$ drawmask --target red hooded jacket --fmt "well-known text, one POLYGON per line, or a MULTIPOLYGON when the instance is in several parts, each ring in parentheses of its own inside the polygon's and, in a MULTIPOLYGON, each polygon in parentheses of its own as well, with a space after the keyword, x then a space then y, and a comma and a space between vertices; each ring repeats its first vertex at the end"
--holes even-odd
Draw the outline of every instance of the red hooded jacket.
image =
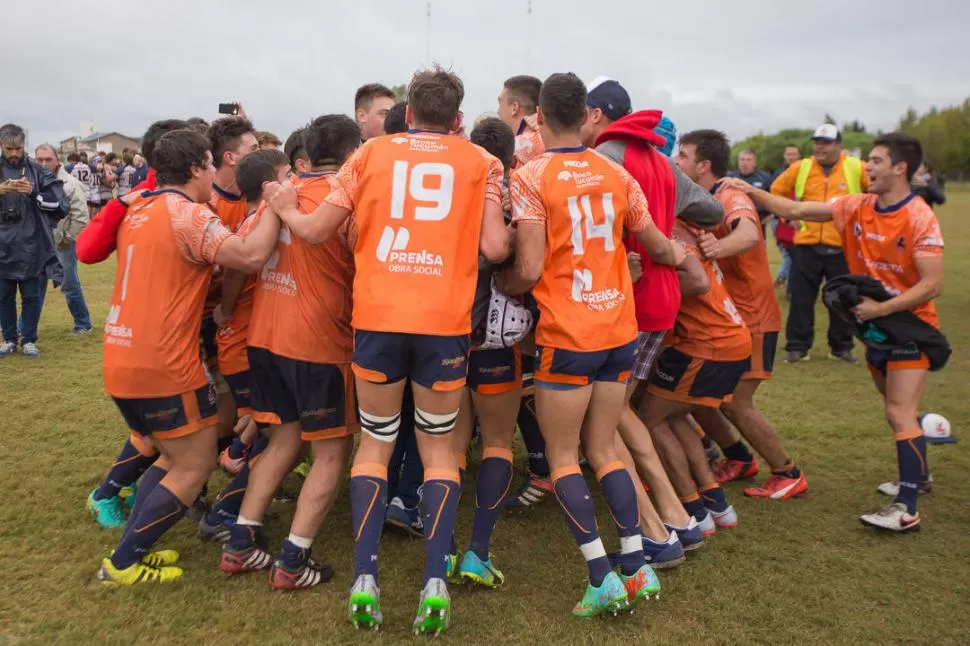
MULTIPOLYGON (((675 218, 676 181, 668 160, 653 147, 664 145, 665 139, 653 130, 663 116, 659 110, 633 112, 610 125, 597 137, 596 146, 608 141, 618 141, 626 144, 622 165, 637 181, 645 194, 654 223, 665 236, 670 237, 675 218)), ((654 263, 633 235, 628 232, 623 240, 628 251, 640 254, 642 258, 643 276, 633 287, 637 318, 639 330, 645 332, 664 332, 673 328, 681 298, 679 284, 675 268, 654 263)))
MULTIPOLYGON (((76 246, 76 253, 79 261, 85 264, 94 264, 104 261, 115 251, 117 234, 128 208, 119 199, 111 199, 79 234, 76 246)), ((154 168, 149 168, 146 180, 133 188, 132 193, 144 190, 156 190, 156 177, 154 168)))

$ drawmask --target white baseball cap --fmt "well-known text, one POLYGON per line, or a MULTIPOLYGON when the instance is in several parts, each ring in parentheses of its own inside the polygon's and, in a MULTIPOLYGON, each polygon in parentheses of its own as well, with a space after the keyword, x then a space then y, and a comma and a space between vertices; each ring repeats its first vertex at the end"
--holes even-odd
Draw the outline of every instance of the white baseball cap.
POLYGON ((819 126, 815 131, 812 137, 813 140, 825 140, 829 141, 840 142, 842 139, 841 133, 837 126, 827 123, 819 126))

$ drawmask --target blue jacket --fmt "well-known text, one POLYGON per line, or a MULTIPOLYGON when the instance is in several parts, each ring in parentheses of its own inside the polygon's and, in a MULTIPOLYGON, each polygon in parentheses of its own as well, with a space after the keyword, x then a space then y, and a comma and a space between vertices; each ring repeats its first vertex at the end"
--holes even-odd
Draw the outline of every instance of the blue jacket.
POLYGON ((69 200, 65 193, 62 181, 28 157, 14 165, 4 158, 0 158, 0 181, 24 177, 30 181, 34 191, 29 195, 21 194, 0 195, 0 278, 11 280, 25 280, 45 276, 53 280, 56 287, 63 281, 63 269, 56 256, 53 235, 53 226, 69 212, 69 200))

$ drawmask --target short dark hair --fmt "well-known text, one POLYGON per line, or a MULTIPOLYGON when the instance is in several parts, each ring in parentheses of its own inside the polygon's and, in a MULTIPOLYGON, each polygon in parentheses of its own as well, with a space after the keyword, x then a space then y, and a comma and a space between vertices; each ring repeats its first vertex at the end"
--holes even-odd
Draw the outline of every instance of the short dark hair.
POLYGON ((81 152, 79 158, 80 161, 87 163, 89 159, 87 152, 81 152))
POLYGON ((739 152, 739 157, 741 156, 740 155, 747 154, 753 156, 756 160, 758 157, 758 153, 751 149, 743 149, 739 152))
POLYGON ((224 153, 238 147, 243 136, 248 133, 256 134, 252 123, 248 119, 235 116, 216 119, 209 127, 207 133, 212 145, 213 161, 214 165, 217 169, 222 166, 224 153))
POLYGON ((128 148, 125 148, 122 154, 122 160, 125 165, 132 165, 134 160, 135 151, 128 148))
POLYGON ((157 142, 165 133, 191 127, 187 121, 175 119, 167 119, 154 122, 149 127, 143 136, 141 143, 142 155, 145 159, 149 167, 154 167, 154 150, 157 142))
POLYGON ((395 104, 387 113, 384 124, 384 129, 386 134, 395 134, 405 132, 409 129, 405 119, 407 103, 402 101, 395 104))
POLYGON ((332 114, 319 117, 313 120, 306 130, 304 141, 304 146, 312 166, 327 164, 342 164, 347 158, 360 144, 360 129, 354 120, 344 115, 332 114))
POLYGON ((204 119, 200 117, 192 117, 185 121, 191 126, 202 126, 208 128, 210 124, 204 119))
POLYGON ((680 145, 695 145, 695 160, 700 161, 709 161, 711 165, 711 172, 717 178, 721 178, 727 175, 731 153, 730 146, 727 136, 723 132, 713 129, 702 129, 689 132, 681 136, 680 145))
MULTIPOLYGON (((309 156, 306 151, 305 146, 305 138, 307 126, 292 132, 287 138, 282 150, 289 160, 291 165, 295 166, 295 162, 300 159, 309 161, 309 156)), ((359 136, 359 128, 358 130, 358 138, 359 136)))
POLYGON ((355 96, 354 109, 368 109, 372 101, 376 98, 384 97, 385 98, 396 99, 396 95, 391 89, 384 85, 379 83, 370 83, 362 86, 356 91, 355 96))
POLYGON ((158 139, 154 147, 154 165, 158 186, 177 186, 187 184, 192 178, 192 168, 206 168, 208 164, 208 153, 210 149, 210 143, 206 137, 193 128, 185 128, 167 132, 158 139))
POLYGON ((577 130, 581 127, 586 110, 586 103, 587 95, 586 88, 579 76, 571 73, 554 73, 543 82, 540 93, 539 104, 542 109, 545 123, 554 133, 558 134, 564 131, 577 130))
POLYGON ((542 81, 534 76, 524 75, 519 75, 508 78, 504 83, 504 87, 507 91, 508 102, 517 101, 527 113, 532 114, 536 113, 536 107, 539 103, 539 98, 542 85, 542 81))
POLYGON ((793 147, 797 149, 801 152, 801 149, 799 145, 795 143, 786 143, 784 147, 784 149, 791 148, 793 147))
POLYGON ((501 161, 506 171, 510 168, 513 160, 515 147, 515 135, 509 126, 499 118, 490 117, 484 119, 475 126, 470 134, 470 141, 483 148, 501 161))
POLYGON ((464 88, 462 80, 455 74, 436 65, 428 69, 419 71, 414 74, 409 85, 407 101, 411 108, 414 121, 422 125, 436 127, 450 130, 458 115, 464 96, 464 88))
POLYGON ((109 163, 114 162, 116 162, 119 158, 117 154, 113 152, 111 152, 106 155, 105 161, 109 163))
POLYGON ((921 144, 917 138, 902 132, 891 132, 877 136, 873 142, 873 147, 882 146, 887 149, 892 164, 907 163, 907 181, 911 181, 918 168, 923 161, 923 153, 921 144))
POLYGON ((276 181, 277 169, 282 166, 289 166, 289 161, 285 153, 277 149, 262 149, 245 156, 236 167, 235 176, 241 195, 251 204, 256 204, 261 200, 264 182, 276 181))
POLYGON ((67 155, 67 161, 70 163, 76 163, 80 161, 80 156, 77 152, 72 152, 67 155))
POLYGON ((267 131, 257 131, 255 134, 257 141, 260 146, 267 144, 278 146, 282 145, 282 143, 276 135, 267 131))

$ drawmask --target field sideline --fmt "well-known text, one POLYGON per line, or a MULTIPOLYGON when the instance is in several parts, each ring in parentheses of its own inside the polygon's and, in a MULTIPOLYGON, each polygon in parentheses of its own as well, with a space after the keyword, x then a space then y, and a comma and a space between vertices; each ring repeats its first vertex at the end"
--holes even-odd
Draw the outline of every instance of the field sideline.
MULTIPOLYGON (((496 563, 508 577, 505 588, 495 591, 453 586, 453 624, 441 640, 470 644, 776 644, 970 644, 970 623, 965 615, 970 579, 970 519, 965 498, 970 462, 970 360, 964 350, 970 341, 970 186, 952 186, 948 205, 938 210, 946 243, 946 285, 938 302, 943 327, 956 351, 946 371, 932 377, 924 408, 947 415, 961 444, 928 449, 935 491, 921 500, 923 531, 914 535, 884 536, 862 527, 856 517, 887 502, 874 487, 895 477, 895 451, 867 370, 825 360, 825 326, 818 326, 812 361, 799 366, 777 365, 776 379, 761 390, 759 403, 780 430, 789 451, 807 473, 811 492, 803 499, 780 503, 744 499, 739 483, 726 488, 742 523, 736 530, 720 531, 681 568, 662 575, 662 600, 644 603, 633 616, 587 621, 572 618, 568 612, 582 593, 586 568, 552 500, 531 515, 501 518, 492 545, 496 563)), ((217 570, 218 546, 197 542, 192 524, 183 521, 162 542, 181 551, 186 574, 181 582, 168 586, 106 591, 93 579, 100 560, 113 547, 121 531, 101 531, 83 506, 88 492, 100 479, 127 434, 122 418, 101 387, 100 334, 69 340, 70 318, 60 293, 49 291, 40 329, 41 360, 31 361, 19 356, 0 361, 4 399, 0 430, 0 487, 14 499, 0 508, 0 644, 201 644, 406 643, 417 600, 423 560, 422 541, 386 533, 381 556, 385 631, 356 634, 346 620, 346 601, 353 573, 350 504, 344 492, 314 546, 314 558, 332 563, 338 572, 332 582, 309 592, 271 593, 262 574, 227 579, 217 570)), ((96 326, 105 320, 115 269, 115 260, 82 270, 82 283, 96 326)), ((274 505, 267 533, 273 550, 286 535, 294 505, 274 505)), ((463 496, 457 532, 460 546, 468 545, 475 496, 463 496)), ((607 549, 615 549, 616 540, 605 504, 598 504, 607 549)), ((226 481, 220 472, 209 487, 213 496, 226 481)), ((468 483, 475 482, 477 455, 471 462, 468 483)), ((515 466, 524 468, 522 449, 518 447, 515 466)), ((820 305, 817 321, 826 321, 820 305)))

